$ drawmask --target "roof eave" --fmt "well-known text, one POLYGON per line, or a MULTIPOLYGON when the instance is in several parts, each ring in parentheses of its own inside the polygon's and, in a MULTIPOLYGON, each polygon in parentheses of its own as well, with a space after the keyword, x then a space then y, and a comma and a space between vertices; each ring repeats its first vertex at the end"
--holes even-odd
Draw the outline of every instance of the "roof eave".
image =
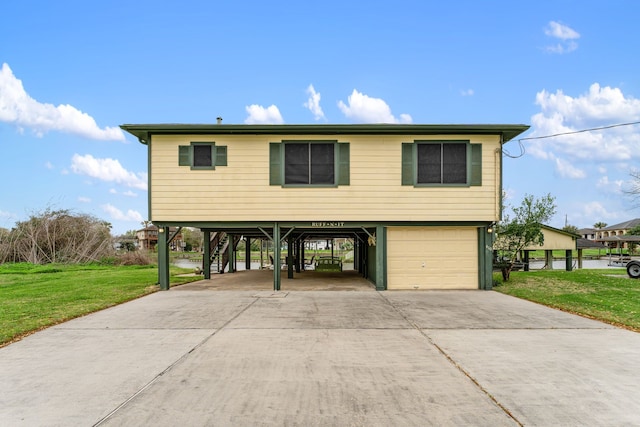
POLYGON ((151 135, 158 134, 170 135, 191 134, 281 134, 285 135, 300 134, 367 134, 388 135, 411 134, 433 135, 437 134, 480 135, 501 135, 503 144, 529 129, 529 125, 519 124, 303 124, 269 125, 205 124, 122 124, 120 128, 135 136, 142 144, 147 144, 151 135))

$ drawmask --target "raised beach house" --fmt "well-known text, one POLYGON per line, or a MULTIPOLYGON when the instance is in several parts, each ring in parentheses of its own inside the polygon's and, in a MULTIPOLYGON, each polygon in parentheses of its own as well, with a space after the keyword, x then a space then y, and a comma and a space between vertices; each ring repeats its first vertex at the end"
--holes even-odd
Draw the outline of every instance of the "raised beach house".
MULTIPOLYGON (((493 124, 483 125, 379 124, 341 125, 128 124, 120 126, 148 147, 149 219, 158 228, 159 282, 162 289, 169 288, 169 250, 173 227, 192 227, 203 230, 205 237, 205 264, 210 264, 212 252, 222 240, 229 242, 227 259, 232 258, 237 239, 267 239, 274 242, 273 290, 281 290, 283 273, 289 278, 303 277, 304 242, 310 238, 353 238, 354 269, 373 283, 377 289, 490 289, 492 285, 492 230, 500 218, 502 185, 502 145, 528 129, 526 125, 493 124), (281 271, 280 251, 285 245, 288 249, 287 270, 281 271)), ((205 278, 210 278, 210 265, 204 265, 205 278)))

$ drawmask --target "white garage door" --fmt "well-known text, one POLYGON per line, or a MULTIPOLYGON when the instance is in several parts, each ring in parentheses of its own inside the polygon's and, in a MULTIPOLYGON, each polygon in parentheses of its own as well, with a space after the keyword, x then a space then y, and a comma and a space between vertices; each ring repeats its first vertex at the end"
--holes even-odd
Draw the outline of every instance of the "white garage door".
POLYGON ((478 255, 477 228, 473 227, 388 227, 387 232, 387 289, 478 289, 478 255))

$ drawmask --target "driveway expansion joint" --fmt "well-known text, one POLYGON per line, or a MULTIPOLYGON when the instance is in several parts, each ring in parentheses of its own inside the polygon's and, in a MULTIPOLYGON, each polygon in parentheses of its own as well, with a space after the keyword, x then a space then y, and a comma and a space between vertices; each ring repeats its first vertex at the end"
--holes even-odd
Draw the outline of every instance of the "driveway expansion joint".
POLYGON ((133 401, 137 397, 167 373, 178 365, 186 360, 194 351, 202 346, 221 331, 258 301, 258 299, 254 299, 241 310, 224 323, 220 328, 216 329, 211 333, 173 362, 170 364, 153 378, 139 389, 106 415, 95 423, 92 427, 96 427, 101 425, 107 421, 123 408, 133 401))
POLYGON ((382 292, 377 292, 384 301, 394 310, 414 329, 422 336, 460 372, 467 378, 486 396, 510 418, 521 427, 525 425, 515 417, 508 408, 503 405, 468 372, 459 364, 442 348, 422 329, 411 320, 398 308, 390 301, 386 298, 382 292))

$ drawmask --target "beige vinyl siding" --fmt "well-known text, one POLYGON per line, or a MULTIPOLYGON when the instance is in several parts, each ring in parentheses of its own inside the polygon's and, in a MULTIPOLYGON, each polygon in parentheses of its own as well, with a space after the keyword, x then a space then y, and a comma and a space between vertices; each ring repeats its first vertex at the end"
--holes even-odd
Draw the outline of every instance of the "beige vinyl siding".
POLYGON ((477 229, 473 227, 388 227, 387 232, 387 286, 388 290, 397 289, 478 289, 478 256, 477 229))
POLYGON ((499 183, 501 178, 495 167, 500 157, 496 151, 500 146, 498 136, 461 137, 457 136, 438 137, 417 135, 399 136, 362 136, 342 135, 328 137, 324 135, 299 137, 267 135, 163 136, 153 136, 151 144, 151 219, 155 221, 298 221, 322 220, 343 221, 492 221, 498 220, 499 183), (483 144, 482 171, 482 187, 440 187, 418 188, 401 185, 401 143, 417 140, 463 139, 483 144), (327 188, 287 188, 269 185, 269 142, 279 142, 283 140, 318 140, 336 139, 350 144, 350 185, 327 188), (228 165, 211 170, 192 170, 188 167, 178 165, 178 145, 187 145, 192 141, 215 141, 216 145, 227 146, 228 165))

